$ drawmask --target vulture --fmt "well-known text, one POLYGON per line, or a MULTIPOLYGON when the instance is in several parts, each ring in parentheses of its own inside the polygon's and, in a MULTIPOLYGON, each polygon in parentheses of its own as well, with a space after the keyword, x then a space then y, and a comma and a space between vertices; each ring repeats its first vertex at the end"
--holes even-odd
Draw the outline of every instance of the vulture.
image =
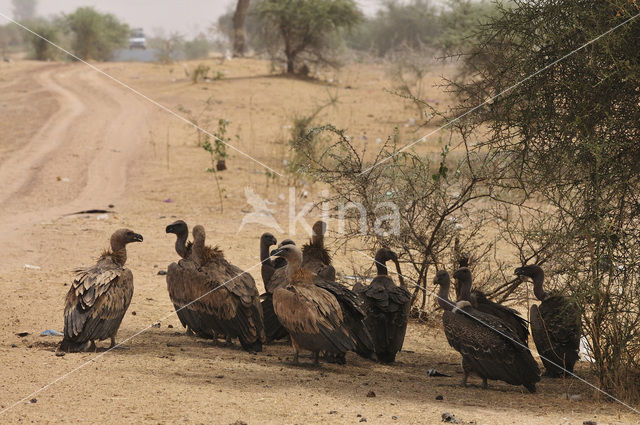
POLYGON ((76 270, 76 276, 66 297, 64 313, 64 336, 60 346, 60 351, 69 352, 76 352, 96 350, 95 342, 111 338, 111 344, 109 348, 113 348, 116 344, 115 338, 123 318, 130 304, 134 290, 133 285, 133 275, 130 269, 124 267, 127 258, 126 245, 132 242, 143 242, 143 236, 128 229, 118 229, 110 238, 110 250, 105 251, 94 266, 76 270))
POLYGON ((193 228, 193 242, 191 250, 191 256, 195 266, 195 270, 188 273, 184 282, 187 296, 194 310, 204 319, 209 319, 204 323, 210 331, 217 333, 222 330, 228 341, 233 338, 238 338, 244 350, 254 353, 262 350, 262 344, 266 338, 263 323, 263 315, 258 292, 254 279, 250 274, 233 265, 226 260, 222 251, 205 245, 205 230, 203 226, 198 225, 193 228))
MULTIPOLYGON (((268 291, 261 296, 261 304, 263 312, 263 316, 266 339, 266 343, 288 337, 288 333, 279 321, 274 311, 272 293, 268 291)), ((260 243, 260 259, 262 264, 261 269, 262 277, 265 290, 269 287, 269 283, 273 275, 277 269, 283 269, 286 265, 286 260, 278 257, 274 262, 271 258, 269 248, 273 245, 277 244, 276 238, 270 233, 265 233, 261 236, 260 243)))
POLYGON ((486 296, 482 291, 476 290, 471 290, 472 284, 472 273, 468 267, 462 267, 455 271, 453 276, 456 281, 456 287, 459 288, 459 300, 469 300, 473 308, 479 311, 496 317, 506 324, 518 337, 519 341, 526 345, 529 337, 528 323, 516 310, 488 300, 486 296))
POLYGON ((317 221, 312 228, 313 231, 311 241, 302 247, 303 260, 302 261, 302 267, 307 269, 326 280, 331 281, 336 281, 336 275, 335 269, 331 264, 331 257, 324 246, 324 235, 327 229, 327 225, 322 221, 317 221))
MULTIPOLYGON (((272 294, 276 287, 284 286, 288 285, 287 270, 286 271, 287 265, 286 260, 280 257, 276 257, 273 263, 274 271, 267 282, 263 280, 265 287, 265 291, 272 294)), ((279 248, 285 245, 295 245, 295 242, 290 239, 285 239, 278 245, 278 249, 279 248)), ((269 254, 273 256, 275 254, 275 250, 269 254)))
POLYGON ((298 363, 299 352, 303 349, 313 352, 314 364, 319 364, 319 353, 324 352, 333 355, 342 355, 355 348, 355 342, 345 324, 342 309, 334 295, 316 285, 316 278, 309 270, 301 268, 302 258, 302 252, 296 245, 286 245, 274 251, 274 255, 287 261, 288 284, 283 287, 277 287, 273 293, 273 306, 277 317, 290 334, 292 346, 294 351, 293 362, 298 363))
POLYGON ((181 258, 178 262, 170 264, 167 271, 166 279, 168 292, 181 324, 186 328, 188 333, 193 333, 202 338, 212 339, 217 338, 227 339, 221 324, 215 315, 207 313, 200 300, 194 302, 202 293, 195 283, 201 279, 197 265, 192 258, 192 242, 187 242, 188 236, 188 226, 184 221, 179 220, 166 227, 166 233, 176 234, 175 250, 181 258))
POLYGON ((522 277, 528 277, 532 279, 536 298, 541 301, 540 305, 532 305, 530 309, 530 320, 533 339, 546 370, 546 375, 552 377, 560 377, 565 375, 565 370, 573 372, 575 364, 579 357, 579 351, 581 331, 581 314, 576 304, 566 297, 554 292, 548 293, 543 290, 544 272, 539 265, 528 265, 516 269, 515 274, 522 277))
POLYGON ((461 301, 456 304, 449 300, 450 278, 446 271, 440 270, 434 279, 434 283, 440 286, 438 296, 438 303, 444 309, 443 318, 443 326, 449 345, 462 355, 462 362, 463 374, 462 385, 466 386, 469 373, 474 372, 482 378, 482 387, 486 389, 488 379, 501 380, 513 385, 522 385, 532 393, 536 391, 536 384, 540 379, 540 372, 537 364, 528 348, 518 341, 518 336, 500 319, 492 315, 479 311, 471 306, 470 302, 466 300, 461 301))
POLYGON ((373 339, 377 360, 383 363, 393 363, 397 354, 402 348, 406 331, 409 314, 411 295, 406 288, 400 269, 397 256, 394 252, 387 248, 380 248, 375 255, 375 262, 377 269, 377 275, 368 286, 360 287, 359 294, 364 301, 366 318, 365 323, 373 339), (401 286, 396 286, 393 280, 388 274, 386 262, 390 260, 395 263, 401 286))

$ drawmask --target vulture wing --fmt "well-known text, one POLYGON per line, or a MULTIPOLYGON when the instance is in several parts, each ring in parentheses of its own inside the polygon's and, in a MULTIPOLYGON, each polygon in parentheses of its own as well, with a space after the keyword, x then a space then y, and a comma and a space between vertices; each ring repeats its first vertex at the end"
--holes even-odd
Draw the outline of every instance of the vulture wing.
POLYGON ((315 352, 321 351, 340 354, 355 349, 355 344, 343 322, 342 311, 334 296, 322 289, 314 286, 287 286, 289 287, 276 289, 273 295, 273 305, 275 313, 282 324, 289 332, 292 337, 300 347, 315 352))
POLYGON ((376 355, 379 361, 386 363, 392 363, 395 359, 396 354, 402 349, 408 321, 411 295, 405 288, 397 287, 389 276, 376 276, 370 285, 362 290, 365 306, 366 316, 365 323, 370 333, 373 337, 376 355))
POLYGON ((529 333, 527 320, 525 319, 515 310, 506 306, 488 300, 482 291, 473 291, 471 296, 477 300, 474 306, 475 309, 484 313, 492 315, 500 319, 518 336, 519 340, 526 345, 528 340, 529 333))
POLYGON ((133 276, 130 270, 122 267, 115 263, 107 256, 100 259, 96 265, 89 268, 77 270, 77 275, 67 295, 64 316, 65 325, 64 338, 61 349, 67 351, 73 351, 89 341, 100 340, 115 336, 133 295, 133 276))
POLYGON ((530 311, 533 338, 539 353, 543 358, 543 363, 549 375, 554 376, 564 376, 564 371, 552 363, 562 366, 568 370, 573 371, 574 366, 579 357, 579 345, 581 330, 581 320, 579 311, 575 305, 562 296, 556 295, 544 300, 539 306, 533 305, 530 311))
POLYGON ((538 366, 527 348, 515 341, 519 341, 517 335, 505 324, 494 316, 478 311, 472 308, 465 308, 463 312, 455 312, 445 311, 443 315, 443 323, 448 342, 451 346, 462 354, 464 364, 469 365, 471 369, 483 378, 501 380, 513 385, 524 385, 530 392, 535 392, 535 385, 540 379, 538 366), (465 312, 476 318, 469 317, 465 312))

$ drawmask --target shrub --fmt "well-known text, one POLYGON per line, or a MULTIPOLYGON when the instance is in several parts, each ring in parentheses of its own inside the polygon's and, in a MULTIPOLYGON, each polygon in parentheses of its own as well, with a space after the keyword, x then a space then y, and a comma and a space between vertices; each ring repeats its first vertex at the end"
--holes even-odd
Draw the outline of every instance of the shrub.
POLYGON ((127 24, 120 22, 113 14, 104 14, 97 11, 91 7, 82 7, 66 17, 67 23, 74 35, 74 39, 72 45, 72 49, 75 55, 84 60, 90 59, 103 61, 110 60, 115 49, 122 47, 126 47, 128 41, 130 30, 127 24))

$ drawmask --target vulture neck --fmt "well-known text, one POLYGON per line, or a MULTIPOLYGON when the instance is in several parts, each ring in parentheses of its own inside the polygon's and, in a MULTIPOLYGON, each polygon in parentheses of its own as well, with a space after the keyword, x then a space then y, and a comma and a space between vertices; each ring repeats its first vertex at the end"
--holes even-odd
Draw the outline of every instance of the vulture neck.
POLYGON ((204 265, 203 264, 204 239, 204 238, 200 237, 194 237, 194 240, 192 246, 192 254, 193 260, 200 266, 204 265))
POLYGON ((535 271, 532 277, 534 289, 534 294, 538 300, 543 301, 547 298, 548 294, 544 291, 543 287, 544 277, 544 272, 540 269, 535 271))
POLYGON ((187 253, 187 249, 186 244, 188 236, 188 231, 178 233, 175 245, 175 249, 181 258, 186 258, 187 253))
POLYGON ((324 246, 324 235, 322 234, 313 234, 311 240, 311 245, 316 247, 323 248, 324 246))
POLYGON ((382 256, 376 256, 375 261, 378 275, 388 275, 388 270, 386 264, 386 258, 382 256))
POLYGON ((440 284, 440 287, 438 293, 438 303, 441 308, 446 311, 451 311, 455 305, 449 300, 450 282, 445 282, 440 284))
POLYGON ((261 242, 260 249, 260 259, 262 263, 263 264, 268 265, 273 263, 270 258, 269 247, 270 247, 267 242, 261 242))
POLYGON ((300 256, 293 256, 289 258, 286 258, 287 262, 287 274, 290 282, 293 282, 293 277, 298 273, 301 271, 301 267, 302 259, 300 256))
POLYGON ((460 288, 459 300, 462 301, 470 301, 471 291, 472 282, 468 279, 464 278, 466 279, 460 279, 460 288))
POLYGON ((111 241, 111 249, 112 253, 111 255, 115 262, 121 265, 125 265, 127 258, 126 245, 127 244, 118 239, 116 239, 111 241))

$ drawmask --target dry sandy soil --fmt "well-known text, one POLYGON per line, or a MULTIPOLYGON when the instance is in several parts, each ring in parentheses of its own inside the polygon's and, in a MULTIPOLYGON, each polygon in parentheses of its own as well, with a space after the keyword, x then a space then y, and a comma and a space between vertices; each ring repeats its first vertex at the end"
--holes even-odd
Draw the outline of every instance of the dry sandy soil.
MULTIPOLYGON (((0 423, 129 423, 300 424, 323 423, 393 423, 424 424, 439 423, 443 412, 452 412, 464 423, 491 424, 581 424, 586 420, 612 424, 637 423, 639 418, 620 405, 603 400, 578 380, 556 381, 543 378, 535 395, 495 381, 487 391, 475 385, 464 390, 458 386, 461 373, 458 354, 448 347, 437 318, 428 324, 410 323, 405 348, 394 365, 384 366, 349 355, 347 366, 323 364, 321 368, 288 366, 291 348, 283 344, 269 345, 258 355, 185 335, 170 305, 163 276, 156 274, 176 258, 171 237, 163 232, 166 225, 177 218, 205 225, 211 243, 219 244, 233 263, 250 270, 259 282, 258 237, 266 228, 250 223, 238 232, 243 215, 251 210, 243 194, 246 186, 270 201, 284 232, 288 234, 288 191, 285 178, 269 185, 261 166, 232 151, 221 183, 225 190, 224 213, 220 212, 214 179, 204 171, 209 162, 192 129, 163 110, 82 64, 47 64, 20 62, 0 65, 0 262, 1 322, 0 423), (53 355, 61 337, 39 336, 46 329, 62 330, 63 300, 75 268, 91 264, 105 246, 112 230, 127 226, 144 235, 144 242, 130 247, 128 264, 135 276, 135 296, 118 334, 125 348, 103 353, 53 355), (110 204, 115 212, 104 216, 70 213, 94 208, 109 209, 110 204), (430 378, 425 373, 433 367, 454 377, 430 378), (566 400, 563 394, 581 394, 581 401, 566 400)), ((335 75, 324 75, 325 84, 270 76, 266 62, 242 59, 229 63, 210 62, 211 67, 226 73, 223 80, 193 85, 185 76, 183 65, 99 64, 100 68, 174 111, 200 112, 208 98, 211 107, 200 119, 212 131, 218 118, 230 119, 234 145, 279 171, 288 150, 284 141, 293 116, 310 112, 331 94, 338 94, 340 104, 323 112, 321 120, 335 123, 373 146, 399 125, 406 141, 416 136, 405 124, 415 109, 383 89, 393 87, 383 67, 352 66, 335 75)), ((447 100, 435 86, 425 96, 435 103, 447 100)), ((337 269, 349 270, 350 259, 337 255, 337 269)), ((577 372, 594 382, 583 363, 577 372)), ((451 70, 436 69, 431 77, 435 81, 438 74, 451 70)), ((369 264, 364 257, 353 258, 364 266, 369 264)), ((310 199, 297 199, 297 210, 310 199)), ((438 151, 437 141, 424 148, 438 151)), ((295 237, 307 238, 300 226, 295 237)))

